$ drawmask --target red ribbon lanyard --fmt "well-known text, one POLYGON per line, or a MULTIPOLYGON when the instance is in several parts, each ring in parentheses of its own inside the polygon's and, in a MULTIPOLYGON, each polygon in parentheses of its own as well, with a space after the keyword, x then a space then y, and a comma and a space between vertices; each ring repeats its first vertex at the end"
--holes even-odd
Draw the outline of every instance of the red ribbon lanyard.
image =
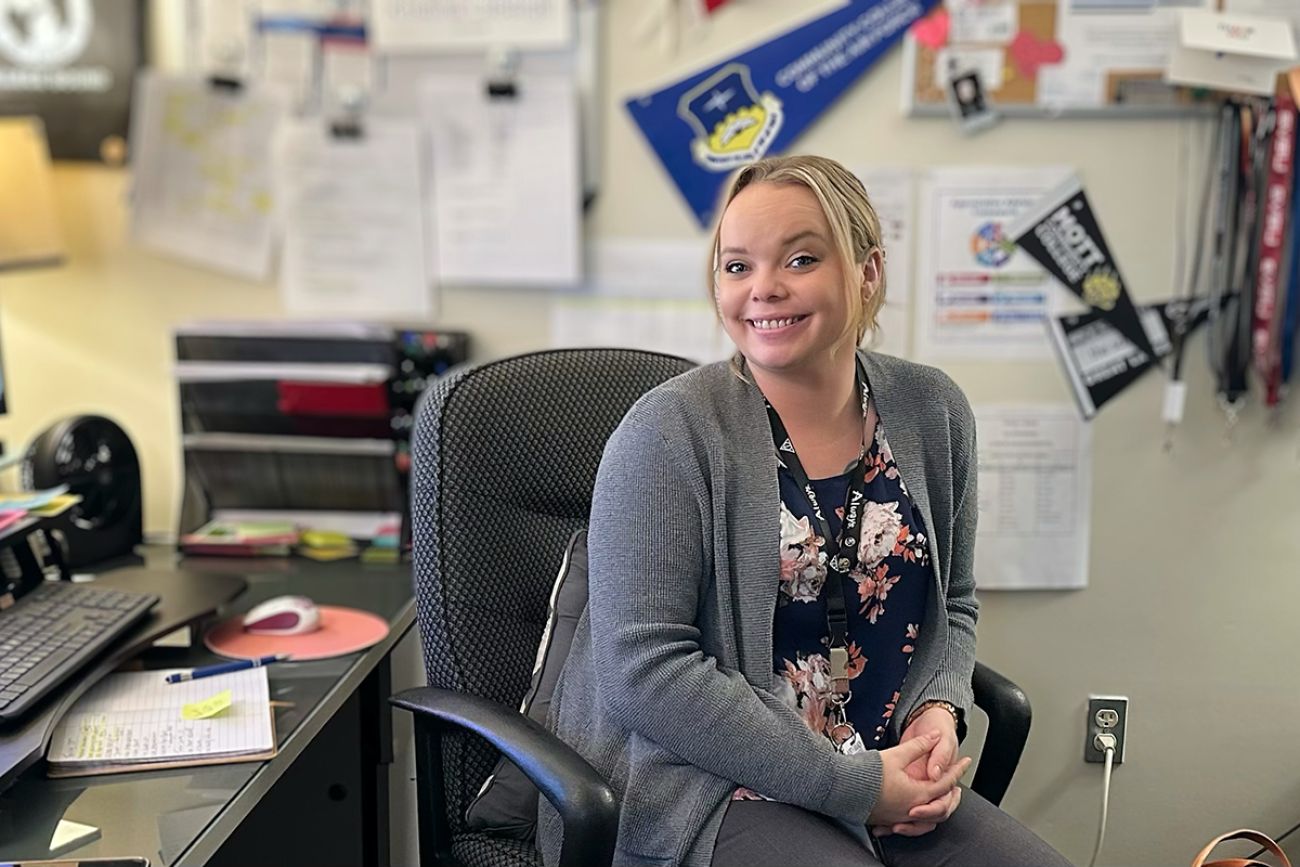
POLYGON ((1266 390, 1266 404, 1273 407, 1278 403, 1281 383, 1281 357, 1279 336, 1284 305, 1280 303, 1283 252, 1286 241, 1293 179, 1297 108, 1289 88, 1284 79, 1276 91, 1274 103, 1274 125, 1270 139, 1266 181, 1263 194, 1252 330, 1252 344, 1254 367, 1266 390))

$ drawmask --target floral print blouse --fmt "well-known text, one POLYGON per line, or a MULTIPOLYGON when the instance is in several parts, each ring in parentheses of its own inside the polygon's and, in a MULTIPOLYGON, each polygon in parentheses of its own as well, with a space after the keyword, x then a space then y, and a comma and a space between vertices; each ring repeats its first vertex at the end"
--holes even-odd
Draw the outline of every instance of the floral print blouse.
MULTIPOLYGON (((884 749, 886 732, 910 665, 933 578, 923 523, 896 465, 879 419, 864 459, 867 501, 858 553, 844 587, 848 625, 851 696, 845 709, 849 720, 868 749, 884 749)), ((817 498, 827 509, 828 522, 836 538, 821 539, 808 502, 793 477, 783 468, 779 472, 780 491, 781 569, 774 625, 774 663, 777 692, 797 710, 809 728, 831 739, 832 715, 826 596, 829 591, 827 563, 839 536, 851 473, 812 482, 817 498)), ((742 787, 733 796, 739 799, 763 797, 742 787)))

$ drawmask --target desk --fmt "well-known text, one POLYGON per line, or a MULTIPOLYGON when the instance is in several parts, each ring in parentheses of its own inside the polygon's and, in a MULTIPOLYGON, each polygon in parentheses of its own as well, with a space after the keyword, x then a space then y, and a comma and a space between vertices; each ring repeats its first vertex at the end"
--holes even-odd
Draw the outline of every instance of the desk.
MULTIPOLYGON (((269 761, 59 780, 46 779, 42 764, 30 770, 0 798, 0 860, 50 858, 49 837, 60 818, 99 828, 99 836, 64 852, 67 857, 147 856, 154 865, 373 864, 388 864, 388 765, 392 759, 392 731, 387 699, 390 689, 389 652, 412 626, 415 616, 409 566, 364 565, 354 560, 330 563, 283 559, 259 561, 188 558, 177 567, 177 580, 200 580, 202 572, 238 573, 249 588, 221 611, 222 616, 244 611, 267 598, 289 594, 309 595, 319 603, 349 606, 373 612, 389 620, 390 635, 369 650, 335 659, 269 666, 271 698, 295 704, 276 713, 279 754, 269 761)), ((145 667, 168 669, 218 661, 201 646, 151 653, 145 657, 145 667)), ((160 558, 152 557, 149 568, 158 570, 160 558)))

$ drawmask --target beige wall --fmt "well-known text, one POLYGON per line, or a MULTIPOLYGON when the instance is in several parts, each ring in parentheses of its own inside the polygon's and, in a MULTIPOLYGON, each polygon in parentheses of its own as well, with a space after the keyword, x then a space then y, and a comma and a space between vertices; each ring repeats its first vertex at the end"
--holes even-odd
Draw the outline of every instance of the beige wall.
MULTIPOLYGON (((1294 406, 1273 426, 1256 409, 1245 419, 1232 446, 1225 444, 1198 341, 1192 348, 1188 417, 1172 454, 1162 454, 1158 379, 1143 382, 1094 422, 1095 466, 1090 588, 1069 593, 985 593, 980 656, 1023 684, 1035 704, 1035 729, 1006 806, 1077 862, 1087 863, 1096 829, 1101 771, 1082 762, 1083 705, 1089 692, 1126 694, 1132 699, 1129 762, 1115 772, 1105 865, 1184 865, 1208 836, 1245 824, 1277 833, 1300 818, 1300 692, 1296 687, 1296 615, 1300 608, 1300 534, 1295 529, 1300 493, 1300 428, 1294 406)), ((169 330, 178 321, 211 317, 271 317, 280 311, 277 290, 193 269, 132 249, 125 237, 126 177, 109 169, 64 165, 55 181, 71 250, 71 263, 57 270, 0 275, 0 331, 11 412, 0 420, 0 438, 13 450, 51 420, 72 412, 103 411, 124 423, 144 454, 149 532, 173 530, 180 482, 169 330)), ((1117 257, 1139 301, 1166 297, 1172 288, 1179 121, 1009 121, 977 138, 961 138, 946 121, 908 121, 898 111, 900 64, 896 53, 869 74, 799 142, 799 147, 857 164, 1070 164, 1078 167, 1117 257)), ((629 37, 644 5, 633 0, 607 0, 603 188, 587 227, 593 236, 697 237, 691 217, 621 108, 621 96, 694 68, 788 19, 789 3, 749 0, 723 11, 707 41, 687 43, 674 59, 629 37)), ((481 358, 545 346, 549 304, 544 293, 447 289, 443 293, 439 325, 471 330, 481 358)), ((1060 375, 1052 364, 953 364, 948 369, 975 401, 1069 400, 1060 375)), ((175 58, 175 40, 159 43, 175 58)))

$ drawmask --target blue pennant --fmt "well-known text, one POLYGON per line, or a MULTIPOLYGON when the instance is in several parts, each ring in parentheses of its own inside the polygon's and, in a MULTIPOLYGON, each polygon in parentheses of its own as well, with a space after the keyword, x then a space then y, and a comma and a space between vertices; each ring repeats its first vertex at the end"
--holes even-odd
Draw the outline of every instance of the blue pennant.
POLYGON ((780 153, 893 45, 912 23, 919 19, 936 0, 855 0, 843 7, 653 93, 628 100, 626 106, 677 185, 702 226, 710 223, 720 189, 731 170, 768 154, 780 153))

